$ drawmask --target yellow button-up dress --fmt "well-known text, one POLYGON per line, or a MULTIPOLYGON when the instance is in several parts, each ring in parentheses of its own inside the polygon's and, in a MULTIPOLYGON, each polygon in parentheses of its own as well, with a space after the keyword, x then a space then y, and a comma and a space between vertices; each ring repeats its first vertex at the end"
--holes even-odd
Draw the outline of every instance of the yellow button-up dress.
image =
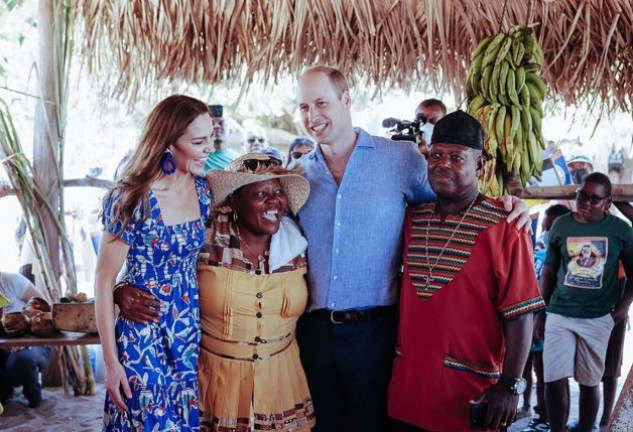
POLYGON ((199 383, 202 430, 243 432, 255 430, 308 431, 315 423, 314 411, 305 375, 300 362, 298 345, 295 339, 295 325, 307 304, 306 268, 302 267, 271 274, 256 274, 213 265, 198 263, 202 336, 199 362, 199 383))

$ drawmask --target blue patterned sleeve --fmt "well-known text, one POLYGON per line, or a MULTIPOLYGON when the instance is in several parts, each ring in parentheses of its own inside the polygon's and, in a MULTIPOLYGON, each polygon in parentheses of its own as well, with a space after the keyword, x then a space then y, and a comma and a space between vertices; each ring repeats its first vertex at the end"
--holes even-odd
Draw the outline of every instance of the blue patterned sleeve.
POLYGON ((204 224, 207 222, 210 216, 211 202, 212 202, 211 195, 210 187, 206 179, 202 177, 195 177, 195 182, 198 193, 201 214, 201 218, 204 224))
POLYGON ((114 235, 118 235, 126 244, 131 245, 133 244, 136 229, 135 226, 135 221, 138 211, 122 231, 122 221, 118 220, 114 223, 116 215, 120 213, 120 192, 115 189, 107 194, 103 201, 102 222, 104 227, 104 231, 114 235))

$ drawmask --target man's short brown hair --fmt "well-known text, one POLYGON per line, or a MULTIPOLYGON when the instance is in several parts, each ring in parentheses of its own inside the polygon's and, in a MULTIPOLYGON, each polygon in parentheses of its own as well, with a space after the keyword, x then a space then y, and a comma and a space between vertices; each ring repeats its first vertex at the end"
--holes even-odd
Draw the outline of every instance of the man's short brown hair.
POLYGON ((310 73, 322 73, 326 75, 336 92, 339 100, 345 92, 349 92, 349 87, 345 77, 341 71, 335 68, 326 66, 315 66, 308 69, 303 75, 306 75, 310 73))
POLYGON ((421 108, 428 108, 432 106, 439 106, 441 109, 444 115, 446 115, 447 111, 447 109, 445 105, 441 100, 437 99, 426 99, 419 103, 418 109, 421 108))

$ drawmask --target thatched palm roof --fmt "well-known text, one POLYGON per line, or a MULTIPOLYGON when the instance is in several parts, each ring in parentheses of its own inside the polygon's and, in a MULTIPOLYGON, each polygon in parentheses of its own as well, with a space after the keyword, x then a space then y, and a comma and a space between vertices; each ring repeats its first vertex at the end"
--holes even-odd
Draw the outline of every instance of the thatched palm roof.
MULTIPOLYGON (((359 84, 372 83, 386 89, 396 86, 407 88, 430 82, 439 90, 451 88, 458 94, 464 94, 464 83, 471 52, 480 39, 498 32, 504 4, 503 0, 258 0, 82 0, 80 12, 84 19, 85 49, 92 70, 114 66, 115 93, 134 100, 140 90, 161 81, 182 80, 193 83, 226 81, 241 85, 262 73, 272 85, 278 77, 288 73, 297 74, 305 65, 324 64, 338 66, 359 84)), ((550 87, 551 95, 560 97, 570 104, 583 101, 594 102, 609 110, 619 107, 630 111, 633 95, 633 12, 631 0, 508 0, 501 29, 507 30, 511 25, 529 23, 541 43, 545 56, 543 76, 550 87)))

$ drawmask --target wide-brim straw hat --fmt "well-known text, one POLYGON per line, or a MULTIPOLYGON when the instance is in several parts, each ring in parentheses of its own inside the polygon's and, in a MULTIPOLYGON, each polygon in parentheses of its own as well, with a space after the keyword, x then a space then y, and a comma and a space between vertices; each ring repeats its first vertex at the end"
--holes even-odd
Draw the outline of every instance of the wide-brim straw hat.
POLYGON ((262 153, 247 153, 233 161, 222 170, 211 170, 206 175, 212 194, 214 210, 220 213, 229 213, 231 209, 227 201, 235 191, 242 187, 254 183, 274 179, 279 179, 283 191, 287 198, 288 208, 296 215, 308 198, 310 191, 310 186, 308 180, 300 174, 301 168, 289 170, 282 166, 280 161, 262 153))

